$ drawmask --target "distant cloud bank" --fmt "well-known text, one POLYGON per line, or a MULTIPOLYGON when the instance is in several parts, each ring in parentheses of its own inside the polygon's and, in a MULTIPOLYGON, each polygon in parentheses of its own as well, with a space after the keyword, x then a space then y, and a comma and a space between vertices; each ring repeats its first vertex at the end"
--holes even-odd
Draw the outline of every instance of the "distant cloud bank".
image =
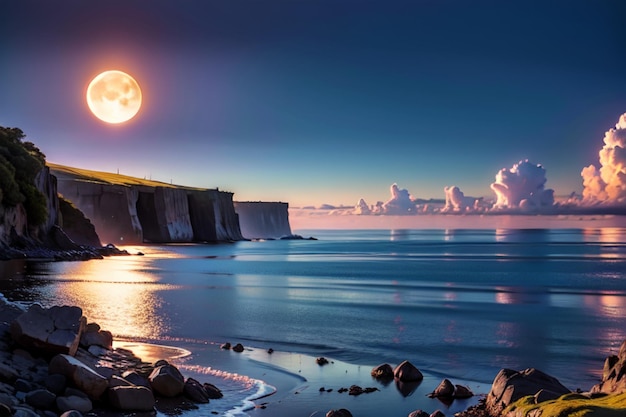
POLYGON ((426 200, 413 197, 407 189, 401 188, 395 183, 390 186, 390 198, 385 202, 379 201, 371 206, 362 197, 354 207, 339 207, 324 205, 316 209, 328 210, 328 214, 341 215, 416 215, 426 213, 463 214, 626 214, 626 113, 623 113, 615 127, 607 131, 604 137, 604 146, 599 152, 599 168, 592 164, 582 169, 583 196, 573 195, 562 201, 556 201, 554 190, 545 187, 547 182, 546 171, 542 165, 525 160, 517 162, 510 168, 503 168, 495 174, 495 180, 490 187, 495 194, 494 200, 465 196, 458 186, 447 186, 443 189, 445 198, 440 200, 434 199, 426 200))

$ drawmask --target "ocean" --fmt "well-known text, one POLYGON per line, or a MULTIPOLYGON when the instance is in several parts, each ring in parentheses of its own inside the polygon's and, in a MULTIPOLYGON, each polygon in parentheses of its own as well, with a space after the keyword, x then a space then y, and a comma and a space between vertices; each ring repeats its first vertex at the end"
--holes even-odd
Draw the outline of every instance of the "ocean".
MULTIPOLYGON (((600 379, 604 358, 615 353, 626 337, 626 228, 579 228, 563 229, 297 230, 302 236, 314 236, 318 240, 282 240, 248 241, 225 244, 179 244, 124 247, 133 255, 82 262, 37 262, 13 261, 0 264, 0 290, 9 300, 44 305, 80 305, 88 319, 96 322, 122 340, 183 347, 192 353, 181 364, 183 370, 209 378, 231 395, 210 410, 227 415, 254 413, 260 401, 272 402, 272 396, 250 402, 273 392, 295 392, 309 382, 324 379, 302 360, 323 355, 350 369, 368 373, 373 365, 409 360, 435 381, 445 377, 486 389, 501 368, 521 369, 535 367, 554 376, 571 389, 588 389, 600 379), (248 348, 240 362, 232 352, 218 348, 223 342, 241 343, 248 348), (270 347, 276 352, 272 357, 265 352, 270 347)), ((291 402, 290 411, 308 417, 315 399, 291 402)))

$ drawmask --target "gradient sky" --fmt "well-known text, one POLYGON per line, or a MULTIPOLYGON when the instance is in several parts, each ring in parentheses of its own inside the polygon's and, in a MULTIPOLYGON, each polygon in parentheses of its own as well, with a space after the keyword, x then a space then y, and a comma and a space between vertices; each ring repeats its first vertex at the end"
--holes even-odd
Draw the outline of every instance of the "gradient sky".
POLYGON ((621 0, 491 1, 244 0, 214 1, 56 1, 6 0, 0 7, 0 125, 21 128, 52 162, 188 185, 234 191, 236 200, 288 201, 291 205, 354 204, 362 197, 371 204, 389 197, 389 186, 394 182, 417 198, 444 198, 443 186, 458 185, 466 195, 494 197, 489 188, 498 170, 526 158, 547 168, 547 186, 562 196, 582 189, 581 168, 597 162, 604 134, 626 110, 626 2, 621 0), (125 71, 137 78, 145 98, 138 117, 123 125, 106 125, 90 114, 84 99, 87 85, 95 75, 110 68, 125 71))

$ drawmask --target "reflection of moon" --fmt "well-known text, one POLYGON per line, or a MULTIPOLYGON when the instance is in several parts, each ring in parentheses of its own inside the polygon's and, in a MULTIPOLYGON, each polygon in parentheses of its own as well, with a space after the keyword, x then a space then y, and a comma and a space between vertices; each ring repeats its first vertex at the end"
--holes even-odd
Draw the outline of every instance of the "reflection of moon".
POLYGON ((102 72, 92 80, 87 89, 86 97, 89 108, 95 116, 105 122, 114 124, 126 122, 135 116, 141 107, 142 101, 142 95, 138 83, 129 75, 123 72, 115 70, 102 72))

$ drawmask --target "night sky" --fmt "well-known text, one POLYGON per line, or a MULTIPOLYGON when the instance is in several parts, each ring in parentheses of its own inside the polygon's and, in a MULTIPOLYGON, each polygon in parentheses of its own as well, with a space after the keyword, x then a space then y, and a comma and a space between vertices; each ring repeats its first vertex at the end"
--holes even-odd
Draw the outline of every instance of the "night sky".
POLYGON ((239 1, 43 1, 6 0, 0 7, 0 125, 21 128, 52 162, 199 187, 218 188, 234 192, 236 200, 288 201, 291 205, 354 204, 362 197, 371 203, 387 199, 392 182, 409 190, 414 197, 443 198, 443 186, 458 185, 467 195, 494 197, 489 187, 498 171, 526 158, 545 167, 548 186, 559 196, 582 191, 581 168, 597 162, 604 134, 626 110, 626 1, 563 1, 438 1, 297 0, 239 1), (137 117, 122 125, 108 125, 93 117, 85 102, 85 89, 94 76, 112 68, 130 73, 142 87, 144 103, 137 117))

